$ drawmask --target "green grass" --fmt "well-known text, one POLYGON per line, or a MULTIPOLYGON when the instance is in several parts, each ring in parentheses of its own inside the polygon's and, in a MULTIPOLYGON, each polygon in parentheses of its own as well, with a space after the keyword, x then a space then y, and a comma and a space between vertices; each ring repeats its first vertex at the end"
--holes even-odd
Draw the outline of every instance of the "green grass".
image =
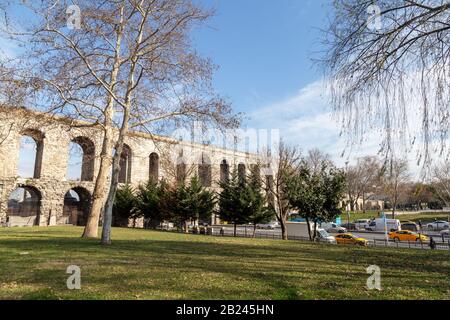
POLYGON ((380 248, 363 248, 265 240, 222 238, 155 232, 143 230, 113 229, 113 245, 105 248, 99 245, 97 240, 79 239, 82 229, 70 227, 0 229, 0 299, 450 299, 450 252, 440 251, 401 250, 380 248), (367 277, 366 268, 373 264, 381 266, 383 291, 370 291, 365 288, 367 277), (66 288, 66 268, 70 265, 79 265, 82 271, 82 289, 71 291, 66 288))
POLYGON ((402 221, 412 221, 417 223, 421 220, 423 224, 429 223, 434 221, 435 219, 440 220, 448 221, 449 217, 450 217, 450 213, 419 213, 421 214, 411 215, 402 215, 397 217, 402 221))

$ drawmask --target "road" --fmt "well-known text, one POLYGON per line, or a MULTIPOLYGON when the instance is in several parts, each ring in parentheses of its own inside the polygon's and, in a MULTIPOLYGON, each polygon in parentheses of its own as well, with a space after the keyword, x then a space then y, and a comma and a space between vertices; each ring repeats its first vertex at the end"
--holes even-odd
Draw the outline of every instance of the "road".
MULTIPOLYGON (((384 234, 373 232, 350 232, 356 236, 369 240, 370 245, 382 246, 386 246, 386 239, 384 234)), ((281 229, 278 228, 274 230, 266 230, 256 229, 256 238, 281 239, 281 229)), ((391 247, 408 248, 418 248, 429 249, 429 244, 427 243, 404 242, 396 243, 391 241, 387 245, 391 247)), ((438 249, 450 250, 449 238, 446 238, 444 244, 438 232, 425 232, 427 235, 432 236, 438 245, 438 249)), ((237 226, 237 235, 241 237, 251 237, 253 234, 253 226, 237 226)), ((219 236, 221 227, 224 231, 224 235, 229 236, 233 236, 234 232, 234 227, 230 225, 223 226, 214 226, 214 234, 219 236)))

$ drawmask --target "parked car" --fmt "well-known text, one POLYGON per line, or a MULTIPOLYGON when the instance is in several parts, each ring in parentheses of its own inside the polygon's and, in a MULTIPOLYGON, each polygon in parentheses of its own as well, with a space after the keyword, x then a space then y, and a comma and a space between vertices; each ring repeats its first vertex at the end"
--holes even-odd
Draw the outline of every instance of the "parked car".
POLYGON ((341 226, 342 227, 348 230, 356 230, 356 226, 355 223, 345 223, 341 224, 341 226))
POLYGON ((368 240, 363 238, 357 237, 354 235, 350 233, 346 233, 344 234, 339 234, 335 236, 335 237, 337 244, 357 245, 362 246, 368 246, 368 240))
POLYGON ((450 238, 450 227, 449 229, 443 230, 440 232, 440 235, 444 238, 450 238))
POLYGON ((426 228, 431 231, 439 231, 444 230, 450 228, 450 223, 445 221, 437 221, 430 223, 426 225, 426 228))
POLYGON ((354 222, 356 230, 366 230, 369 226, 371 220, 369 219, 357 219, 359 220, 355 220, 354 222))
POLYGON ((406 230, 416 232, 420 231, 420 226, 413 222, 406 222, 401 224, 401 228, 402 230, 406 230))
POLYGON ((273 230, 277 228, 278 224, 275 222, 269 222, 271 223, 263 224, 257 224, 257 228, 260 229, 273 230))
POLYGON ((174 224, 172 223, 166 222, 162 222, 159 227, 156 228, 158 229, 168 231, 172 230, 173 228, 174 230, 174 224))
POLYGON ((320 227, 330 233, 346 233, 347 231, 347 229, 335 223, 322 223, 321 222, 320 227))
POLYGON ((399 230, 401 231, 390 232, 389 234, 389 238, 392 239, 397 242, 405 241, 416 242, 416 241, 423 242, 428 242, 429 238, 425 235, 416 233, 408 230, 399 230))

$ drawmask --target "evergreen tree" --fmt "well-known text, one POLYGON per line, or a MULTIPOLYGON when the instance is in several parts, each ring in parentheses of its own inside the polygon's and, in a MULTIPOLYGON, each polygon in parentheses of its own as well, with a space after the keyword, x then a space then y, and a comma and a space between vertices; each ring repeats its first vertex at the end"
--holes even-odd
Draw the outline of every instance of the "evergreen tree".
POLYGON ((262 183, 260 175, 257 170, 252 170, 250 175, 247 180, 247 184, 245 186, 245 191, 243 194, 243 199, 242 203, 246 206, 242 209, 247 213, 248 218, 248 222, 253 224, 254 228, 253 233, 253 238, 256 233, 257 224, 262 224, 270 222, 275 216, 275 211, 272 205, 267 205, 266 196, 262 192, 262 183))
POLYGON ((310 238, 313 242, 316 237, 317 223, 323 221, 332 221, 343 212, 340 203, 344 195, 345 185, 345 177, 343 172, 336 169, 327 162, 323 161, 314 168, 311 167, 306 160, 302 160, 301 164, 298 169, 290 173, 289 178, 286 178, 286 193, 290 203, 294 208, 298 210, 301 217, 305 218, 307 223, 310 238), (314 223, 314 230, 311 230, 310 223, 314 223))
POLYGON ((343 213, 343 209, 341 205, 341 202, 345 195, 345 189, 346 183, 345 174, 342 170, 338 170, 332 167, 323 177, 324 182, 323 185, 323 192, 325 196, 325 202, 323 206, 322 216, 321 217, 323 221, 332 221, 334 220, 343 213))
POLYGON ((127 184, 119 189, 116 196, 114 201, 113 212, 113 226, 118 227, 128 227, 130 219, 137 219, 136 208, 137 200, 133 190, 130 185, 127 184))
POLYGON ((206 220, 211 219, 215 205, 215 199, 214 194, 203 187, 200 182, 197 176, 194 176, 191 180, 188 186, 182 183, 172 190, 171 205, 171 209, 174 221, 183 227, 186 232, 188 231, 187 222, 192 220, 196 221, 201 220, 206 220))
POLYGON ((151 178, 145 185, 140 185, 138 189, 136 205, 137 211, 144 219, 146 228, 150 227, 154 228, 160 225, 163 221, 171 219, 168 205, 171 201, 170 196, 170 189, 167 183, 163 179, 159 184, 151 178))
POLYGON ((248 201, 244 195, 246 192, 246 184, 245 179, 241 179, 235 167, 229 180, 224 182, 220 182, 220 186, 222 190, 219 196, 219 209, 218 213, 221 220, 234 224, 234 236, 237 236, 237 224, 246 224, 249 220, 248 201))

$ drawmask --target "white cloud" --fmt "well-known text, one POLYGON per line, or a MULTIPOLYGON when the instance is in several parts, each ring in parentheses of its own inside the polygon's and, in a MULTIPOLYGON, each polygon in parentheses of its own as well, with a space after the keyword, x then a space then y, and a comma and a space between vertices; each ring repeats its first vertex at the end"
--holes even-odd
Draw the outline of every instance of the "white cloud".
MULTIPOLYGON (((333 118, 327 92, 324 81, 316 81, 303 88, 294 96, 279 102, 261 108, 250 113, 250 126, 268 129, 279 129, 282 137, 286 142, 298 145, 305 151, 314 148, 318 148, 331 155, 337 165, 344 166, 346 162, 354 163, 358 157, 378 154, 382 143, 383 131, 379 129, 366 133, 362 142, 355 145, 349 145, 345 136, 341 136, 341 127, 337 120, 333 118)), ((408 104, 408 118, 409 126, 408 133, 410 137, 418 136, 421 128, 420 123, 420 109, 419 100, 412 97, 408 104)), ((397 156, 408 158, 413 176, 419 178, 421 167, 417 163, 417 152, 421 146, 416 145, 408 150, 400 150, 402 145, 406 147, 407 144, 398 144, 397 156)))

